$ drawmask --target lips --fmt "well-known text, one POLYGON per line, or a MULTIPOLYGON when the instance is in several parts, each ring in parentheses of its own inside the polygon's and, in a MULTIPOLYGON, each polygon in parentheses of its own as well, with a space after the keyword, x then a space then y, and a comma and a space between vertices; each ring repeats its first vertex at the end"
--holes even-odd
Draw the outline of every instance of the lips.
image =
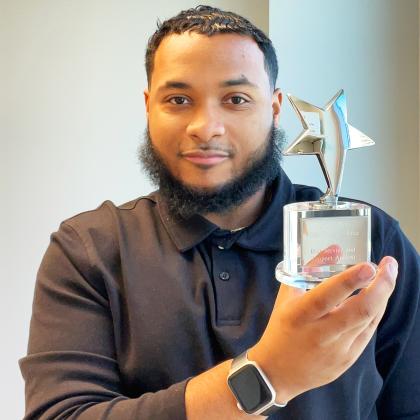
POLYGON ((181 156, 188 161, 194 164, 199 166, 203 166, 207 167, 216 165, 223 162, 229 158, 229 153, 224 151, 216 150, 192 150, 181 153, 181 156))

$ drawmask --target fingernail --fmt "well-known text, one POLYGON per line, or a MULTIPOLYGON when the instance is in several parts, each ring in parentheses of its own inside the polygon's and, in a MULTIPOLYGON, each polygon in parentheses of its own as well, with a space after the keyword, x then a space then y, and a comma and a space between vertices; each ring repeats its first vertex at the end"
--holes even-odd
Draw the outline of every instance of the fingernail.
POLYGON ((376 271, 373 265, 368 263, 363 266, 359 272, 359 278, 362 280, 369 280, 373 278, 376 273, 376 271))
POLYGON ((391 262, 386 265, 387 272, 388 270, 389 275, 395 279, 398 273, 398 264, 395 262, 391 262))

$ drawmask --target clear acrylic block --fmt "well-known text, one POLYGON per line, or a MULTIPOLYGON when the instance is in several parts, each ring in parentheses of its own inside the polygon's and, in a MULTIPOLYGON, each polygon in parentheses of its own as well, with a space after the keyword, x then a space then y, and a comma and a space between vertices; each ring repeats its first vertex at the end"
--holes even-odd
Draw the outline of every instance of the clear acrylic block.
POLYGON ((329 204, 318 202, 297 202, 285 206, 283 210, 284 214, 284 260, 276 266, 276 279, 281 282, 296 287, 307 289, 311 289, 324 280, 358 263, 370 261, 371 240, 370 235, 370 219, 371 209, 367 204, 352 202, 339 202, 335 204, 329 204))

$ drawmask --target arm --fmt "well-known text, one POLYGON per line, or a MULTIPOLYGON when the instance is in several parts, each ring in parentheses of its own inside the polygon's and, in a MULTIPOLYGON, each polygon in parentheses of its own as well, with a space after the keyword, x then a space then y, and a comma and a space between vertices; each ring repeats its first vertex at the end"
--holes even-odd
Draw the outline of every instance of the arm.
POLYGON ((378 415, 380 419, 420 419, 420 401, 418 397, 420 393, 420 256, 396 224, 391 231, 386 239, 384 252, 395 257, 399 262, 399 272, 396 290, 390 300, 387 311, 378 329, 376 348, 377 367, 383 379, 383 388, 377 404, 378 415))
MULTIPOLYGON (((26 406, 25 419, 77 418, 82 419, 128 419, 132 418, 151 419, 185 419, 184 396, 185 380, 168 388, 154 393, 146 393, 135 398, 128 398, 125 393, 118 366, 118 352, 115 346, 113 320, 103 277, 111 274, 90 263, 92 248, 85 246, 74 229, 64 223, 58 232, 54 234, 38 273, 34 298, 27 358, 20 359, 20 366, 25 382, 26 406)), ((119 265, 111 260, 110 269, 119 265)))
MULTIPOLYGON (((376 276, 372 282, 374 271, 370 264, 361 264, 325 281, 314 289, 305 293, 296 289, 282 285, 266 329, 260 340, 249 352, 250 359, 256 361, 266 373, 277 392, 277 403, 285 402, 304 392, 331 382, 345 372, 358 358, 370 340, 383 315, 389 298, 394 288, 397 268, 394 258, 387 257, 382 260, 376 276), (364 288, 359 294, 351 295, 359 288, 364 288)), ((238 411, 235 400, 225 384, 231 361, 227 361, 197 377, 192 379, 187 385, 185 398, 187 418, 192 420, 205 418, 209 420, 222 418, 231 419, 251 418, 238 411)))

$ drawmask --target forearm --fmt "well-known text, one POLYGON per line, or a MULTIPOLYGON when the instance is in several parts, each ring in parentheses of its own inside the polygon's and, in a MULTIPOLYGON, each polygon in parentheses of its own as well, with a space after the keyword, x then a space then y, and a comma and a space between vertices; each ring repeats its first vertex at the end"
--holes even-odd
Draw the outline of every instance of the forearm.
POLYGON ((218 420, 222 418, 226 420, 255 419, 259 418, 263 419, 266 417, 258 416, 251 416, 239 410, 236 404, 236 400, 229 388, 227 384, 227 378, 232 360, 228 360, 193 378, 188 382, 185 393, 185 401, 187 417, 188 420, 200 420, 204 418, 207 420, 218 420))

